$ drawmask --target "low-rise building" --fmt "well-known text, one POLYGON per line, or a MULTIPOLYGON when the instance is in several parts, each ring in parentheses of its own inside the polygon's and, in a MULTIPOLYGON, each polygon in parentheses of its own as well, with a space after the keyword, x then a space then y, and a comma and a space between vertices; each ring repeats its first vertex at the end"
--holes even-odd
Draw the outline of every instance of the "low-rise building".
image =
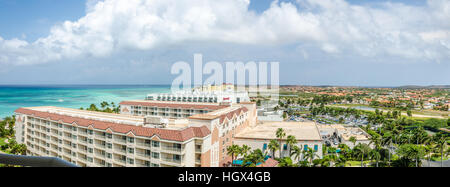
POLYGON ((296 146, 297 146, 303 150, 310 148, 316 151, 318 158, 322 158, 322 148, 323 142, 316 124, 312 122, 278 122, 260 121, 256 126, 252 126, 245 129, 241 132, 236 135, 234 139, 235 144, 242 146, 243 145, 247 145, 253 149, 260 149, 265 152, 272 156, 279 157, 280 151, 283 158, 284 157, 289 156, 289 147, 286 142, 287 136, 292 135, 296 138, 297 142, 296 146), (281 145, 282 149, 275 152, 273 156, 271 150, 269 150, 268 146, 271 140, 279 140, 276 136, 276 132, 280 127, 285 131, 286 135, 282 140, 281 145))

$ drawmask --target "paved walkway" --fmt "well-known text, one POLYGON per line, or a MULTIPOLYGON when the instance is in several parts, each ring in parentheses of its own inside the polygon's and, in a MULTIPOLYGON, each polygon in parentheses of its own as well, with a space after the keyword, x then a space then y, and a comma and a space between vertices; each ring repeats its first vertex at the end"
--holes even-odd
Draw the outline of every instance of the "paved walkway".
MULTIPOLYGON (((431 161, 430 163, 430 167, 441 167, 441 165, 440 161, 431 161)), ((450 160, 445 160, 447 161, 443 161, 443 167, 450 167, 450 160)), ((426 160, 422 160, 422 166, 424 167, 428 167, 428 161, 426 160)))

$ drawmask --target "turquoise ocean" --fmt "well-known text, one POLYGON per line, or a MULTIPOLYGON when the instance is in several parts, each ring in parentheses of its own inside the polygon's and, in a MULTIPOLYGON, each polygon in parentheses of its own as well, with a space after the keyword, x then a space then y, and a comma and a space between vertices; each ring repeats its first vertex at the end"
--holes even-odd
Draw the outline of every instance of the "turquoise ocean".
POLYGON ((53 85, 51 86, 0 86, 0 118, 13 115, 15 110, 21 107, 46 106, 53 106, 73 108, 77 109, 81 107, 86 108, 91 104, 96 104, 99 108, 101 102, 105 101, 109 103, 113 102, 117 105, 124 100, 145 99, 146 95, 152 93, 170 93, 170 85, 53 85))

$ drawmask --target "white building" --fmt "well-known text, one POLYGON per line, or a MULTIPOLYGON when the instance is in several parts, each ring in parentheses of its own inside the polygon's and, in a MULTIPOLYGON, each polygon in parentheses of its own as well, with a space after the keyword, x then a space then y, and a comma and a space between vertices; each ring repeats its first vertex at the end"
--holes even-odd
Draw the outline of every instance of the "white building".
POLYGON ((221 103, 225 102, 229 103, 233 103, 250 102, 250 99, 247 92, 223 91, 202 91, 197 90, 193 91, 182 91, 174 93, 167 93, 151 94, 147 95, 146 100, 153 101, 166 101, 179 102, 200 103, 221 103))

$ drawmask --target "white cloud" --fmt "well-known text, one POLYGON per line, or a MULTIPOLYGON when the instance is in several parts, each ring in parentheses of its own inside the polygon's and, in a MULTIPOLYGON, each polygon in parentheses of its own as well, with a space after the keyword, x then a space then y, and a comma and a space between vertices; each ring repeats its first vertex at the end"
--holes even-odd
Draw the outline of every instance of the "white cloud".
POLYGON ((0 38, 0 63, 15 64, 33 64, 66 59, 89 57, 101 58, 125 50, 150 50, 178 43, 186 43, 199 41, 262 45, 307 44, 314 47, 309 50, 322 50, 329 53, 352 56, 359 55, 364 57, 383 56, 392 56, 423 61, 449 59, 450 29, 450 2, 443 0, 429 0, 426 6, 420 7, 394 3, 382 3, 375 7, 350 4, 343 0, 298 0, 297 4, 273 2, 269 8, 260 14, 248 10, 249 0, 87 0, 86 5, 86 15, 76 21, 67 21, 52 28, 50 35, 31 43, 18 39, 7 40, 0 38))

